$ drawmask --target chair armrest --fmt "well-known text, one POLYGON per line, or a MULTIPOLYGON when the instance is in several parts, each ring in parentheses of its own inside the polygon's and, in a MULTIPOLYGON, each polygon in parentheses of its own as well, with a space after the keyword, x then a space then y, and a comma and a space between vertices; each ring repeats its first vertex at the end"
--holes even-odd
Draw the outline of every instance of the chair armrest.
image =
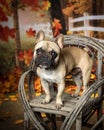
POLYGON ((35 116, 31 108, 27 99, 25 90, 24 85, 25 79, 27 76, 28 75, 33 71, 29 70, 25 72, 21 75, 19 82, 18 89, 18 90, 21 101, 24 107, 24 109, 29 118, 33 124, 37 129, 38 130, 45 130, 35 116))

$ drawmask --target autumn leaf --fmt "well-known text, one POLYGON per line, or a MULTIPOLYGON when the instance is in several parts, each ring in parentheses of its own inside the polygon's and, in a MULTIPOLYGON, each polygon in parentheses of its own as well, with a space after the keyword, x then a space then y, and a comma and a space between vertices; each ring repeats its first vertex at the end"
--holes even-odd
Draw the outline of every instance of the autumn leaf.
POLYGON ((70 35, 74 33, 71 31, 67 31, 67 35, 70 35))
POLYGON ((18 57, 19 61, 23 61, 24 59, 24 55, 23 51, 20 51, 18 55, 18 57))
POLYGON ((30 6, 34 7, 32 6, 37 7, 39 6, 38 1, 39 0, 21 0, 21 3, 25 4, 29 6, 30 6))
POLYGON ((96 75, 92 73, 91 74, 90 78, 92 79, 96 79, 96 75))
POLYGON ((9 101, 9 99, 10 98, 6 97, 2 100, 5 101, 9 101))
POLYGON ((6 87, 4 88, 9 88, 11 84, 9 81, 5 81, 4 86, 6 87))
POLYGON ((52 26, 54 30, 54 37, 58 35, 59 34, 61 29, 62 29, 62 24, 61 26, 60 20, 55 18, 52 24, 52 26))
POLYGON ((41 82, 39 78, 37 78, 34 83, 35 93, 36 91, 36 96, 40 96, 42 92, 43 91, 41 86, 41 82))
POLYGON ((32 49, 28 49, 30 50, 25 51, 27 50, 24 50, 24 61, 27 66, 31 65, 30 64, 31 58, 32 60, 33 53, 32 49))
MULTIPOLYGON (((0 0, 0 5, 2 6, 0 6, 2 10, 2 13, 3 11, 5 18, 8 14, 9 17, 11 14, 11 7, 9 5, 11 4, 11 0, 0 0)), ((3 15, 1 14, 1 10, 0 13, 2 17, 3 15)))
POLYGON ((18 55, 18 59, 21 61, 24 61, 25 65, 29 66, 32 58, 33 56, 33 50, 31 49, 28 50, 20 51, 18 55))
POLYGON ((16 125, 20 124, 24 122, 24 120, 20 119, 18 120, 17 120, 13 123, 16 125))
POLYGON ((30 30, 26 30, 26 33, 28 37, 34 37, 36 33, 36 31, 31 28, 28 29, 30 30))
POLYGON ((8 21, 8 18, 3 11, 1 7, 0 8, 0 21, 8 21))
POLYGON ((43 1, 42 5, 43 3, 42 9, 47 11, 49 8, 50 6, 51 8, 51 3, 47 0, 48 1, 43 1))
POLYGON ((0 39, 7 42, 9 39, 9 37, 14 38, 15 36, 15 29, 9 29, 9 27, 5 26, 6 27, 2 27, 0 24, 0 39))
POLYGON ((18 100, 16 96, 14 95, 10 95, 9 97, 11 101, 16 102, 18 100))
POLYGON ((68 16, 71 16, 73 12, 76 7, 76 3, 75 5, 73 5, 69 7, 67 7, 63 9, 62 10, 63 13, 68 16))
POLYGON ((41 17, 44 17, 46 15, 44 14, 40 14, 41 17))

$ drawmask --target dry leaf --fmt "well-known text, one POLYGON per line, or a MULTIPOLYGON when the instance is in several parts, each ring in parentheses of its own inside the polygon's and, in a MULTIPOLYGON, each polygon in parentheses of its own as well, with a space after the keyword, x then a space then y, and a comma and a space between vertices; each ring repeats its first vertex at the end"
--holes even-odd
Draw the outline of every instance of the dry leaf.
POLYGON ((43 1, 43 8, 42 9, 47 11, 49 8, 50 6, 51 8, 51 3, 48 1, 43 1))
POLYGON ((2 100, 7 101, 10 99, 7 97, 6 97, 2 100))
POLYGON ((62 26, 59 19, 54 18, 54 20, 52 24, 52 26, 54 30, 54 37, 58 35, 59 34, 61 29, 62 29, 62 26))
POLYGON ((20 124, 24 122, 24 120, 20 119, 18 120, 17 120, 13 123, 16 125, 20 124))
POLYGON ((62 9, 62 11, 65 15, 70 16, 72 15, 72 13, 74 10, 76 6, 76 4, 69 7, 64 8, 66 9, 62 9))
POLYGON ((18 100, 16 96, 15 95, 11 95, 9 96, 11 101, 17 101, 18 100))
POLYGON ((28 29, 30 30, 26 30, 26 35, 29 37, 34 37, 36 33, 36 31, 31 28, 28 29))

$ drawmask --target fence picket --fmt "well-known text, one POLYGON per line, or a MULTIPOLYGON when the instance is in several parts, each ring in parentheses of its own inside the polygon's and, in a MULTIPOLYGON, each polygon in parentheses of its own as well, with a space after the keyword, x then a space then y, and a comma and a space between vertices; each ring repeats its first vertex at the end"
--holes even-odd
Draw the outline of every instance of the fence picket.
MULTIPOLYGON (((95 15, 89 16, 88 13, 84 13, 83 16, 84 17, 74 18, 74 19, 71 17, 69 17, 69 30, 73 32, 78 31, 83 31, 85 36, 90 36, 90 31, 104 32, 104 27, 96 27, 90 26, 89 22, 90 24, 90 20, 104 20, 104 15, 95 15), (81 22, 81 21, 84 22, 83 26, 79 27, 74 27, 74 23, 81 22)), ((104 40, 102 39, 97 39, 100 41, 104 43, 104 40)))

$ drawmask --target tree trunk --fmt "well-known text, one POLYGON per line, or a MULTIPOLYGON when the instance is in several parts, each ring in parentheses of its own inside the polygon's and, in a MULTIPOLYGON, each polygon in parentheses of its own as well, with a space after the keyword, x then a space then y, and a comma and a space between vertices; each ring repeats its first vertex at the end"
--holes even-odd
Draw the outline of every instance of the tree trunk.
POLYGON ((15 38, 15 43, 16 41, 15 46, 15 56, 16 66, 20 67, 19 66, 18 54, 21 49, 20 36, 19 28, 18 15, 18 0, 12 0, 12 4, 13 16, 14 26, 16 30, 16 31, 15 35, 16 33, 15 38))
POLYGON ((66 26, 64 16, 62 12, 62 8, 61 5, 60 0, 49 0, 51 4, 50 12, 52 20, 53 22, 54 18, 59 19, 62 26, 62 30, 61 28, 60 33, 66 34, 66 26))

